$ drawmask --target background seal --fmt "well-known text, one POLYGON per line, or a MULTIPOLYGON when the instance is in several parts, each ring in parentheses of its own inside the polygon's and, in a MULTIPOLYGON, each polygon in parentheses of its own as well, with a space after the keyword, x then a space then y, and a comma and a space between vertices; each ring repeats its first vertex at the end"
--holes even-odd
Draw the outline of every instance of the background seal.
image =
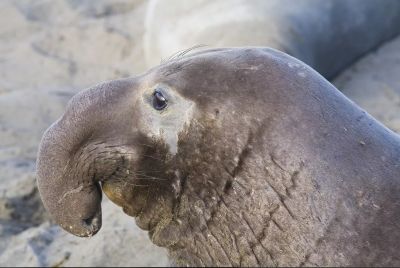
POLYGON ((366 0, 327 0, 323 1, 313 0, 292 1, 288 0, 272 0, 268 1, 258 0, 249 1, 243 0, 223 0, 211 2, 204 0, 197 0, 188 2, 183 0, 162 1, 158 0, 151 0, 146 14, 144 45, 147 67, 159 64, 160 60, 167 59, 177 51, 181 51, 193 46, 205 44, 214 47, 255 46, 265 46, 274 48, 289 54, 303 61, 315 69, 325 77, 330 79, 367 52, 400 33, 400 2, 395 0, 384 1, 366 0))

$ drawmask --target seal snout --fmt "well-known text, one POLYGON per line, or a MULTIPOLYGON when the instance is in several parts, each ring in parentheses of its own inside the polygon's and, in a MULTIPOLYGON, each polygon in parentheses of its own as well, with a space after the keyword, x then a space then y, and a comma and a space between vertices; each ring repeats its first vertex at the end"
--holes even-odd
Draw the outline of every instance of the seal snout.
MULTIPOLYGON (((94 235, 101 229, 102 223, 101 201, 102 197, 99 187, 95 187, 93 188, 84 188, 80 191, 75 192, 67 196, 58 203, 54 207, 47 202, 46 204, 55 221, 60 224, 60 226, 71 234, 81 237, 89 237, 94 235)), ((47 200, 45 195, 42 197, 46 203, 47 200)))
POLYGON ((116 164, 122 164, 129 161, 131 156, 130 152, 124 152, 123 156, 118 157, 115 150, 118 146, 114 144, 108 144, 106 140, 95 140, 96 133, 108 131, 114 132, 117 127, 111 127, 101 122, 114 122, 118 115, 116 111, 126 104, 126 97, 131 91, 134 85, 128 80, 108 82, 95 86, 76 95, 71 99, 65 112, 43 135, 38 154, 37 163, 37 183, 43 204, 54 220, 64 229, 74 235, 82 237, 92 236, 100 230, 102 224, 101 211, 102 190, 100 186, 100 179, 119 176, 116 164))
POLYGON ((68 223, 60 223, 60 226, 64 229, 70 233, 79 237, 89 237, 93 236, 101 229, 102 223, 102 217, 101 212, 97 213, 93 216, 85 219, 79 219, 76 221, 68 223))
POLYGON ((84 231, 80 233, 84 235, 79 235, 77 236, 90 237, 94 235, 101 229, 102 223, 102 219, 101 210, 99 210, 94 216, 81 220, 80 224, 81 224, 83 231, 84 229, 84 231))

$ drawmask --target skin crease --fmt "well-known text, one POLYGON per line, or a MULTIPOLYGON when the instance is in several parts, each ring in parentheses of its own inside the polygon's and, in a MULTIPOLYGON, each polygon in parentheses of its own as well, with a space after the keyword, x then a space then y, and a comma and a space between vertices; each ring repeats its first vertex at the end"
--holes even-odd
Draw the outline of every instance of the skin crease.
POLYGON ((44 205, 62 227, 75 235, 88 236, 95 234, 101 227, 100 188, 129 215, 135 217, 138 226, 147 231, 154 244, 168 248, 173 263, 180 266, 330 266, 334 265, 371 266, 400 265, 398 254, 400 235, 399 229, 400 209, 400 149, 398 136, 386 128, 357 106, 307 65, 283 53, 267 48, 227 48, 194 52, 167 62, 138 77, 107 82, 79 94, 72 99, 63 117, 50 127, 43 137, 38 156, 38 186, 44 205), (152 94, 158 88, 168 100, 167 108, 159 111, 152 107, 152 94))

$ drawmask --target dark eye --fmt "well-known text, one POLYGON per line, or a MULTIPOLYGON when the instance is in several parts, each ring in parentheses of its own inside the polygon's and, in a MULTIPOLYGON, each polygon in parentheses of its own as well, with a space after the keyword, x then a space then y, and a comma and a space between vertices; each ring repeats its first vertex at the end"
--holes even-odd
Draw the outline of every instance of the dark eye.
POLYGON ((156 110, 160 110, 164 109, 167 105, 167 101, 168 102, 166 98, 160 90, 155 90, 153 94, 153 106, 156 110))

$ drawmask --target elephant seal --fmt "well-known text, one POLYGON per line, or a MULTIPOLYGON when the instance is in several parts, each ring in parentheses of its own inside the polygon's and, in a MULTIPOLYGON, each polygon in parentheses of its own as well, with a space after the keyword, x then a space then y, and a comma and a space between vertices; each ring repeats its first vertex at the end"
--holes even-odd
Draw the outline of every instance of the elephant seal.
POLYGON ((148 232, 153 243, 168 249, 176 265, 185 266, 345 266, 375 266, 400 265, 398 252, 400 237, 400 138, 358 107, 315 71, 297 59, 273 49, 244 47, 204 50, 173 59, 137 77, 103 83, 76 95, 69 104, 64 115, 46 131, 40 145, 37 166, 37 183, 44 205, 58 224, 74 235, 91 236, 101 228, 101 190, 126 213, 136 218, 137 225, 148 232))
POLYGON ((248 46, 265 46, 272 47, 289 54, 303 61, 315 69, 325 77, 331 79, 341 71, 367 52, 400 33, 400 2, 396 0, 383 1, 371 0, 300 0, 296 1, 286 0, 221 0, 217 1, 197 0, 190 1, 182 0, 150 0, 146 14, 144 44, 145 55, 148 66, 153 66, 159 63, 160 59, 166 59, 175 52, 195 45, 204 44, 215 47, 248 46))

